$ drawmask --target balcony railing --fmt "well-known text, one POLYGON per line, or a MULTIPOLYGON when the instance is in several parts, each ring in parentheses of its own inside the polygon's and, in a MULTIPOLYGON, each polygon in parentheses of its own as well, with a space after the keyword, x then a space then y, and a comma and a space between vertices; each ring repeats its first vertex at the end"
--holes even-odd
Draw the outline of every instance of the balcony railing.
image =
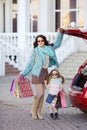
MULTIPOLYGON (((2 53, 0 53, 2 55, 3 53, 4 57, 3 64, 6 62, 8 62, 16 67, 20 70, 22 70, 27 62, 28 59, 31 54, 31 51, 33 47, 33 44, 35 37, 39 34, 41 33, 27 33, 25 35, 25 49, 21 51, 20 47, 19 49, 19 44, 18 40, 19 36, 17 33, 0 33, 0 44, 2 49, 0 51, 2 51, 2 53)), ((65 35, 62 42, 61 46, 57 49, 56 50, 57 60, 58 58, 59 63, 63 62, 63 60, 69 56, 72 52, 76 51, 75 45, 74 42, 75 39, 70 36, 65 35)), ((46 36, 48 41, 51 43, 53 42, 56 36, 56 33, 42 33, 42 34, 46 36)), ((0 57, 1 58, 0 60, 2 63, 2 56, 1 56, 0 57)), ((3 70, 5 69, 4 67, 3 70)), ((1 66, 2 68, 2 65, 1 66)))

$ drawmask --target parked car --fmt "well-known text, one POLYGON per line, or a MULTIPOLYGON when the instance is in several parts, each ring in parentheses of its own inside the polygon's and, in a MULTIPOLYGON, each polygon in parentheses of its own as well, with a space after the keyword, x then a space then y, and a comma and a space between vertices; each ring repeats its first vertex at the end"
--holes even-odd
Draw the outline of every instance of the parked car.
POLYGON ((69 27, 65 29, 62 29, 63 33, 77 37, 79 37, 87 40, 87 29, 82 29, 70 27, 69 27))
POLYGON ((78 72, 77 72, 72 80, 72 81, 70 85, 68 94, 69 96, 70 101, 72 105, 78 108, 82 111, 87 113, 87 60, 78 68, 78 72))

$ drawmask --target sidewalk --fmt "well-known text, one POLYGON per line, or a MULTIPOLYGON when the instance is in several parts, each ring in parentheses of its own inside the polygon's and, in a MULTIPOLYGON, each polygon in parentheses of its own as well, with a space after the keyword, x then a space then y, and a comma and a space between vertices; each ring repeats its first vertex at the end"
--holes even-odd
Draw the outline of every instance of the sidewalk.
MULTIPOLYGON (((59 111, 59 119, 57 120, 51 120, 49 116, 49 113, 47 105, 44 99, 43 113, 45 118, 44 120, 33 120, 31 117, 30 110, 31 112, 31 106, 33 98, 33 97, 26 98, 22 99, 17 98, 11 95, 9 91, 11 82, 12 82, 12 79, 18 77, 15 75, 16 76, 12 75, 14 76, 4 76, 0 77, 0 130, 8 130, 6 129, 13 130, 52 130, 50 129, 55 130, 87 130, 87 115, 81 112, 78 108, 72 107, 71 106, 71 105, 68 98, 67 99, 67 104, 70 106, 67 108, 60 108, 59 111)), ((66 80, 65 87, 66 92, 68 92, 68 89, 71 81, 70 80, 66 80)), ((47 94, 47 90, 46 89, 45 97, 46 99, 47 94)), ((35 87, 33 85, 33 91, 35 91, 35 87)))

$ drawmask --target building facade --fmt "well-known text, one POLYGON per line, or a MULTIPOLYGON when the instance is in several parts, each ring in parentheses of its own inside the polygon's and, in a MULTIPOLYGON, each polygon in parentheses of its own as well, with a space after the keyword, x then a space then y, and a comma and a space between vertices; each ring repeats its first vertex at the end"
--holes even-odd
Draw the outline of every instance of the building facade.
POLYGON ((87 26, 87 19, 86 15, 87 11, 86 6, 86 0, 65 0, 0 0, 0 32, 16 32, 20 33, 21 31, 24 32, 55 32, 58 27, 65 27, 69 26, 72 21, 74 21, 78 27, 82 27, 86 28, 87 26))
MULTIPOLYGON (((86 4, 87 0, 0 0, 0 75, 5 75, 5 62, 8 62, 13 65, 19 69, 23 69, 23 63, 26 63, 28 55, 30 54, 30 50, 32 46, 33 41, 36 36, 37 35, 41 33, 45 35, 51 43, 55 37, 57 27, 61 27, 66 28, 66 27, 71 25, 72 22, 75 23, 76 27, 83 28, 87 29, 87 19, 86 15, 87 13, 87 9, 86 4), (15 55, 16 57, 16 63, 14 60, 15 55), (9 56, 11 56, 10 60, 9 56)), ((59 61, 62 62, 71 52, 78 51, 86 51, 87 53, 87 42, 85 42, 81 39, 76 39, 72 37, 66 37, 63 43, 65 43, 58 51, 57 53, 60 57, 59 61)))

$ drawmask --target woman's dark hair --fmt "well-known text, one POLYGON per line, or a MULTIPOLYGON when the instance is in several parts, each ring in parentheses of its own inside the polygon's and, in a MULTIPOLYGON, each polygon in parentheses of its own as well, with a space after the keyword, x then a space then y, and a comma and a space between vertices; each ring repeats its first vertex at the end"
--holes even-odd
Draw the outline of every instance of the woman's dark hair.
POLYGON ((35 43, 34 41, 33 45, 35 49, 38 45, 38 41, 37 43, 39 37, 43 39, 46 46, 47 45, 48 46, 49 45, 53 46, 53 44, 49 44, 49 42, 46 38, 45 36, 40 34, 41 35, 38 35, 35 39, 35 43))

